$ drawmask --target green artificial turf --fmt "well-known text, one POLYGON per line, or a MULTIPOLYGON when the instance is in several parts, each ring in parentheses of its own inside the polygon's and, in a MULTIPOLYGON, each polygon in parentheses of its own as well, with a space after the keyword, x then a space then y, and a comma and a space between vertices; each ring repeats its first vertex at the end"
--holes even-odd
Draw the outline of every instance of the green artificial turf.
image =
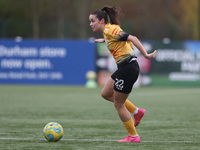
POLYGON ((141 143, 119 143, 115 141, 121 139, 127 136, 127 132, 123 126, 112 103, 104 100, 100 97, 101 88, 92 89, 88 89, 84 87, 72 86, 28 86, 6 85, 0 85, 0 149, 30 149, 83 150, 81 149, 90 150, 123 150, 127 149, 148 150, 163 150, 167 149, 174 150, 183 149, 192 150, 200 149, 200 88, 168 87, 150 87, 134 88, 128 99, 138 107, 146 109, 146 113, 140 124, 136 129, 141 138, 141 143), (46 124, 51 121, 60 123, 64 130, 64 137, 58 142, 47 142, 43 135, 43 129, 46 124))

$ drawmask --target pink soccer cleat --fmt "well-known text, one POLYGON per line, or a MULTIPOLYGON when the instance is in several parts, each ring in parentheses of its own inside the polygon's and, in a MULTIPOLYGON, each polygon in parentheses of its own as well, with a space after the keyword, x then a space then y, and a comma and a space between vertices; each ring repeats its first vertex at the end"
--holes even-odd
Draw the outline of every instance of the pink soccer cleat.
POLYGON ((126 138, 116 141, 119 142, 127 142, 140 143, 140 139, 139 135, 135 137, 131 137, 129 134, 126 138))
POLYGON ((135 128, 140 122, 146 111, 147 110, 142 109, 138 109, 138 113, 134 115, 134 121, 135 119, 134 124, 135 128))

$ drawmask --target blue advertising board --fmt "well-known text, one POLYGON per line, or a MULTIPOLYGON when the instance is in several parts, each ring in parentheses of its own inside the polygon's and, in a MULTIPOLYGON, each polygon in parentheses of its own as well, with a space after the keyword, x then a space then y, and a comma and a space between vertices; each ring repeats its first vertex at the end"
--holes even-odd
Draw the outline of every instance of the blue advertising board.
POLYGON ((90 70, 95 70, 95 44, 87 41, 75 40, 65 40, 61 41, 59 40, 24 40, 20 42, 17 42, 13 40, 0 40, 0 83, 3 84, 58 84, 77 85, 81 85, 85 84, 86 80, 85 73, 90 70))

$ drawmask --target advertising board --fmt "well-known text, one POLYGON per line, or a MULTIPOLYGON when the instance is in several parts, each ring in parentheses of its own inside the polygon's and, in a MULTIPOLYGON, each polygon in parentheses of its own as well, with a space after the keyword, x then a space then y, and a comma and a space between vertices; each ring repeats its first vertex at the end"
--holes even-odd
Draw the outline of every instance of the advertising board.
POLYGON ((18 42, 11 40, 0 40, 0 83, 7 84, 60 84, 77 85, 81 85, 85 84, 86 80, 85 73, 90 70, 95 70, 95 44, 87 41, 75 40, 60 41, 58 40, 25 40, 18 42))

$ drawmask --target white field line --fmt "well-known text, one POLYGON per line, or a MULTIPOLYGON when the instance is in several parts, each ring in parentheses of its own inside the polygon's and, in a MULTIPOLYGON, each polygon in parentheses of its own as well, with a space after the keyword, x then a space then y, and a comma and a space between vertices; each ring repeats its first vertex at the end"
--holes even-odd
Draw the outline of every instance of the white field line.
MULTIPOLYGON (((78 141, 93 142, 116 142, 117 140, 101 139, 62 139, 60 140, 67 141, 78 141)), ((141 143, 194 143, 194 141, 141 141, 141 143)), ((46 139, 41 139, 25 138, 10 138, 0 137, 0 140, 20 140, 24 141, 22 140, 29 141, 40 140, 44 140, 46 139)))

